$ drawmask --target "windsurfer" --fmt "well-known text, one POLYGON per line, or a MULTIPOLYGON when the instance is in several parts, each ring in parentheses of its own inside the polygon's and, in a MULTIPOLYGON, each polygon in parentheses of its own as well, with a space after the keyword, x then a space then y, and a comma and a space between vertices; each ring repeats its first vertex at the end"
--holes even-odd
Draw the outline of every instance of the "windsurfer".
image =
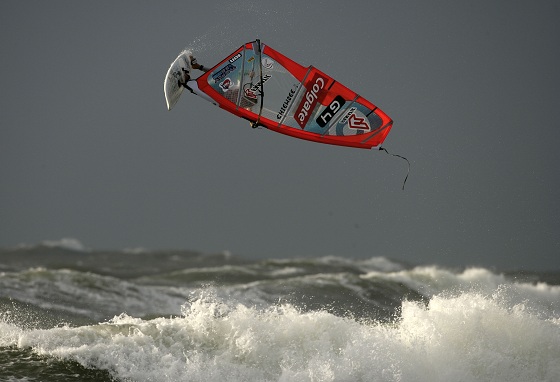
MULTIPOLYGON (((190 75, 190 71, 184 68, 182 68, 183 74, 183 81, 180 81, 179 84, 187 89, 193 93, 194 93, 193 89, 188 84, 191 79, 190 75)), ((205 67, 197 62, 197 59, 191 55, 190 58, 190 68, 200 70, 204 72, 208 72, 208 68, 205 67)))

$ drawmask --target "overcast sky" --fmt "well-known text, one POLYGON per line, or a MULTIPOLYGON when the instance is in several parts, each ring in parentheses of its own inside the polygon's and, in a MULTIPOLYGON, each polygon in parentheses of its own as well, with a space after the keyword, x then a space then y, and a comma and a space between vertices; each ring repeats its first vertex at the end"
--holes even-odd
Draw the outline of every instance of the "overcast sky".
POLYGON ((94 249, 188 249, 209 252, 228 250, 235 255, 252 257, 339 256, 358 258, 380 256, 417 263, 459 266, 480 265, 500 268, 560 269, 560 167, 560 4, 556 1, 295 1, 208 1, 1 1, 0 6, 0 248, 71 237, 94 249), (401 190, 407 163, 379 151, 336 147, 299 140, 262 129, 252 130, 247 122, 187 93, 170 113, 166 108, 162 83, 169 65, 183 48, 193 48, 200 63, 210 67, 244 43, 256 38, 304 65, 314 65, 376 104, 394 119, 394 126, 384 145, 390 151, 408 157, 412 165, 405 191, 401 190))

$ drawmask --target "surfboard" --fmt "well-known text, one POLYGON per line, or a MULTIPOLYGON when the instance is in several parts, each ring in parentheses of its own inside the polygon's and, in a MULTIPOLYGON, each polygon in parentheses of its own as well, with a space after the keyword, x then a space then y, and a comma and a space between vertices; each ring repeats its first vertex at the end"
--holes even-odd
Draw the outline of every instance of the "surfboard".
POLYGON ((167 72, 164 84, 164 91, 168 110, 171 110, 177 102, 181 95, 184 89, 185 88, 178 83, 185 83, 185 70, 192 72, 191 62, 192 52, 188 50, 184 50, 179 55, 172 63, 167 72))

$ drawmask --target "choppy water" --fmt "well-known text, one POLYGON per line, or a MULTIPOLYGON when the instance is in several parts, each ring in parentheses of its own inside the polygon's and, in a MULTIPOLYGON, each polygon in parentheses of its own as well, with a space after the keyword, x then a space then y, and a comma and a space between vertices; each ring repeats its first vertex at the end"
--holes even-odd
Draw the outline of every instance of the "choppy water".
POLYGON ((182 251, 91 251, 72 241, 0 250, 0 381, 477 381, 560 381, 560 272, 540 273, 512 272, 505 274, 482 268, 448 269, 435 265, 413 266, 379 257, 364 260, 329 257, 300 259, 244 260, 226 253, 213 255, 182 251))

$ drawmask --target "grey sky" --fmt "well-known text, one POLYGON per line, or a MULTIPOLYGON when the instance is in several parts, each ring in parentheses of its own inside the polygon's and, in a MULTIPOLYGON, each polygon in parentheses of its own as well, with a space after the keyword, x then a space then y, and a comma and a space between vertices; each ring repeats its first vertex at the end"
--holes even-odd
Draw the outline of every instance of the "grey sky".
POLYGON ((386 256, 415 263, 495 266, 499 268, 560 269, 559 145, 560 141, 560 5, 555 1, 275 1, 168 1, 144 2, 4 1, 0 3, 0 106, 0 247, 72 237, 93 248, 182 248, 210 252, 228 250, 239 256, 279 257, 332 255, 354 257, 386 256), (171 113, 166 110, 162 83, 169 64, 185 46, 194 49, 199 61, 209 67, 247 41, 257 38, 304 65, 316 66, 377 105, 396 121, 384 145, 388 150, 408 157, 413 165, 405 192, 400 191, 407 164, 382 152, 337 147, 302 141, 265 130, 252 130, 246 122, 186 93, 171 113))

